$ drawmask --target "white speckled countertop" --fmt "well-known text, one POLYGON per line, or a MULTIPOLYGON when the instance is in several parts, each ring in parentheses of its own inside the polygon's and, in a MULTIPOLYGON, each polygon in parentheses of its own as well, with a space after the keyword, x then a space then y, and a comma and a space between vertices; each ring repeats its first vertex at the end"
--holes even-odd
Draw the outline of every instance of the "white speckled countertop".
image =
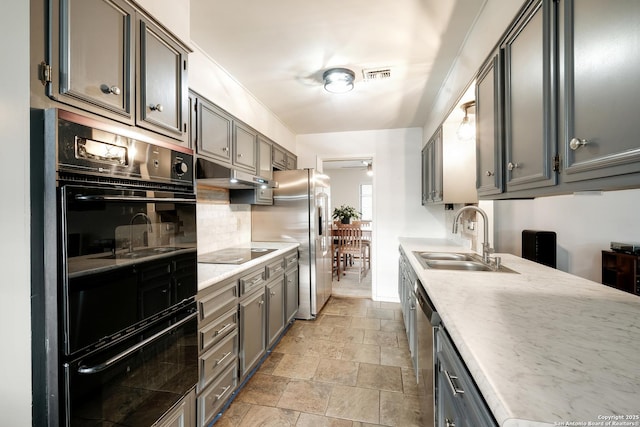
POLYGON ((236 274, 249 269, 264 262, 282 255, 287 252, 299 246, 299 243, 279 242, 252 242, 245 247, 275 249, 277 250, 242 264, 237 265, 233 264, 212 264, 198 263, 198 292, 211 285, 219 282, 236 274))
POLYGON ((448 251, 469 252, 444 239, 425 239, 401 238, 400 243, 442 319, 445 326, 500 426, 509 427, 529 427, 571 425, 640 425, 640 379, 640 298, 636 296, 508 254, 500 254, 503 265, 521 274, 485 272, 425 270, 411 251, 448 251), (611 424, 605 423, 615 415, 624 416, 611 424))

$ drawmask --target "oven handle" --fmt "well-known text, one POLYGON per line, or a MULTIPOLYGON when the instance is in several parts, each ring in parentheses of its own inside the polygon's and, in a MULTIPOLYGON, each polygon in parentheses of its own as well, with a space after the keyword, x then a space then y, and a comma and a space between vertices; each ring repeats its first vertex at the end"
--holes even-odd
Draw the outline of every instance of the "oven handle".
POLYGON ((82 365, 78 366, 78 374, 94 374, 102 371, 125 358, 151 342, 175 328, 179 327, 196 317, 199 313, 195 312, 178 322, 146 339, 100 364, 89 367, 82 365))
POLYGON ((145 202, 143 203, 156 202, 177 203, 194 202, 195 204, 195 199, 173 198, 144 197, 114 196, 76 195, 74 200, 81 201, 93 202, 98 201, 113 201, 136 202, 145 202))

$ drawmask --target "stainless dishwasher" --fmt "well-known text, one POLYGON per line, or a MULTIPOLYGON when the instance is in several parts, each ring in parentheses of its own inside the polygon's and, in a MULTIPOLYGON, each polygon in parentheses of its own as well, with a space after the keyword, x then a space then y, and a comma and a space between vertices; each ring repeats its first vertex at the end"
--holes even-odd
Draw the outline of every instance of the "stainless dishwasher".
POLYGON ((434 425, 435 421, 434 406, 435 406, 434 393, 435 388, 434 379, 434 363, 435 359, 434 338, 435 329, 440 323, 440 318, 427 294, 419 280, 414 281, 413 291, 417 305, 420 309, 416 311, 416 329, 415 333, 416 339, 416 352, 414 365, 418 387, 418 393, 423 411, 423 419, 426 423, 430 418, 432 422, 424 425, 434 425))

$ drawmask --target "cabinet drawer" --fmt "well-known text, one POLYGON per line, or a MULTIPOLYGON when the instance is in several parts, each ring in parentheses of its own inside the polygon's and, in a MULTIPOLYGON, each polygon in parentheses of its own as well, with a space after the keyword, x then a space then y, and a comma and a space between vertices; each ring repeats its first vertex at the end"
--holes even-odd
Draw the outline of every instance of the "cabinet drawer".
POLYGON ((219 317, 231 309, 237 307, 238 297, 237 281, 233 281, 222 285, 217 289, 203 297, 198 299, 199 316, 200 324, 201 326, 219 317))
POLYGON ((226 401, 230 398, 237 385, 237 370, 235 365, 231 365, 219 376, 217 380, 198 397, 197 408, 199 424, 197 425, 203 426, 207 425, 213 418, 226 401))
POLYGON ((237 306, 234 305, 229 311, 218 318, 205 327, 199 329, 199 351, 202 351, 214 344, 233 331, 237 330, 238 324, 238 317, 237 306))
POLYGON ((283 258, 281 258, 276 261, 272 262, 266 266, 266 278, 267 280, 272 278, 278 275, 283 273, 285 268, 285 263, 283 258))
POLYGON ((297 252, 291 254, 285 255, 285 269, 288 270, 298 265, 298 256, 297 252))
POLYGON ((263 286, 265 281, 265 273, 264 269, 260 269, 243 277, 239 279, 241 295, 244 295, 252 290, 263 286))
POLYGON ((201 391, 212 381, 230 364, 237 368, 238 344, 238 334, 237 329, 230 334, 215 346, 205 353, 199 358, 199 370, 200 376, 197 390, 201 391))

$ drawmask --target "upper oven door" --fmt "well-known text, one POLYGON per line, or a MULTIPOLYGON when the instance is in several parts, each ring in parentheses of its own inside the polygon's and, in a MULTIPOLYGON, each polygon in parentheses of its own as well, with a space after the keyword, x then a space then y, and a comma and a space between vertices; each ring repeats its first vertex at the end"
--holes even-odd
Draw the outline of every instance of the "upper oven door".
POLYGON ((64 327, 65 354, 72 354, 81 350, 90 351, 120 339, 172 307, 192 301, 197 291, 196 232, 195 195, 170 192, 63 185, 60 189, 61 213, 61 276, 63 310, 61 314, 64 327))

